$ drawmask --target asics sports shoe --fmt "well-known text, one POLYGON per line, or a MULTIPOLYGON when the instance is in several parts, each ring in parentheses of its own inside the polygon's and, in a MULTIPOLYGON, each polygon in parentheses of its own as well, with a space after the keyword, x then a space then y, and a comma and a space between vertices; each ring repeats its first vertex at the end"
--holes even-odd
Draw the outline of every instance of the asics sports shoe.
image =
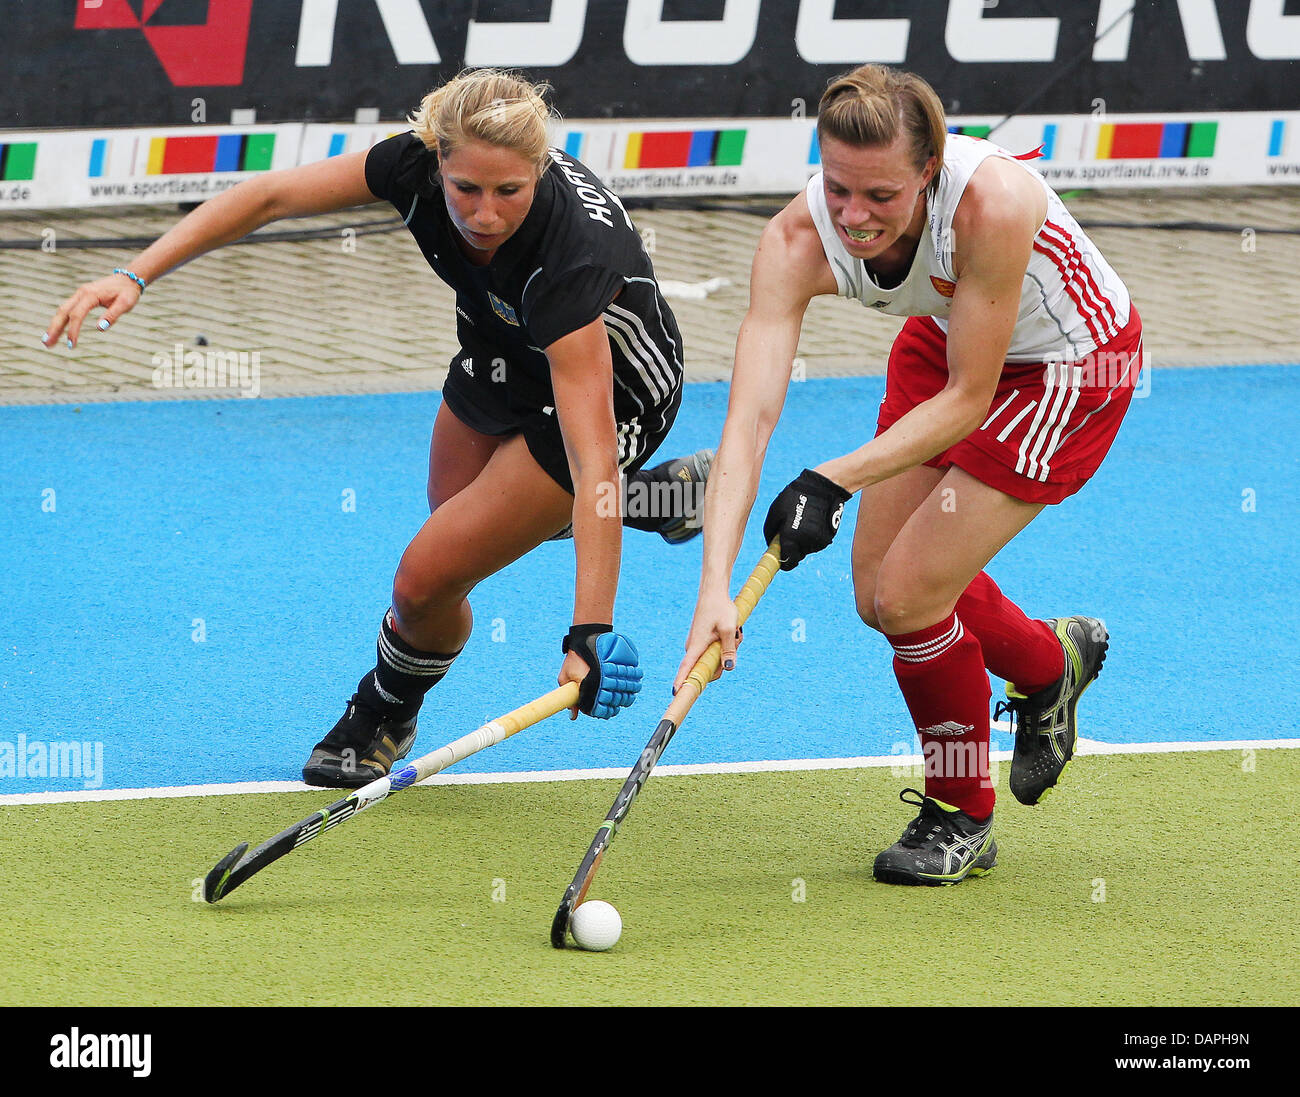
POLYGON ((1108 633, 1103 621, 1082 616, 1048 620, 1064 649, 1065 667, 1061 680, 1029 696, 1017 693, 1009 682, 1006 688, 1008 701, 997 706, 995 718, 1006 712, 1014 715, 1015 740, 1010 777, 1010 790, 1021 803, 1034 806, 1056 784, 1074 753, 1077 738, 1076 709, 1082 693, 1099 674, 1108 648, 1108 633))
POLYGON ((980 876, 995 867, 997 849, 992 833, 993 813, 982 824, 953 806, 926 796, 911 788, 900 793, 900 801, 920 807, 920 814, 906 829, 897 843, 880 853, 874 861, 873 876, 877 881, 894 884, 935 886, 958 883, 968 875, 980 876), (907 798, 909 792, 917 799, 907 798))
POLYGON ((383 717, 360 703, 354 694, 344 715, 312 752, 303 770, 303 779, 308 785, 336 788, 359 788, 389 773, 394 763, 407 755, 416 738, 416 717, 401 721, 383 717))
POLYGON ((650 482, 670 485, 679 484, 681 488, 672 488, 670 498, 674 504, 674 512, 658 528, 661 537, 670 544, 679 544, 691 540, 702 532, 702 508, 706 484, 715 454, 714 449, 703 449, 687 457, 666 461, 644 472, 643 477, 650 482), (676 506, 679 499, 682 506, 676 506))

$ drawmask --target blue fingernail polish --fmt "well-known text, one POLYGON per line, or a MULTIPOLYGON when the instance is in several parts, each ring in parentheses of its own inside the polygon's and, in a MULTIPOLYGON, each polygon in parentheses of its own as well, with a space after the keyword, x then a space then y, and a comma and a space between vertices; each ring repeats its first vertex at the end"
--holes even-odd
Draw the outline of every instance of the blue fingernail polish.
POLYGON ((72 340, 69 336, 66 340, 66 344, 69 349, 72 349, 74 345, 72 340))
POLYGON ((102 318, 98 323, 99 330, 104 331, 108 330, 110 326, 110 322, 106 318, 102 318))
POLYGON ((48 345, 48 333, 43 332, 40 338, 41 343, 43 346, 48 345))
POLYGON ((730 670, 734 669, 734 660, 728 660, 724 662, 724 669, 730 670))

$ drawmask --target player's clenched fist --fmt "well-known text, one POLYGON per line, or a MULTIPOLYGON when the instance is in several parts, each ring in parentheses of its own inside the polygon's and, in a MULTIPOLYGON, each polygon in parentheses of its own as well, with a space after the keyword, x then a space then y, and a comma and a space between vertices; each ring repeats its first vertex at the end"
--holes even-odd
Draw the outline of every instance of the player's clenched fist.
POLYGON ((764 526, 764 536, 769 545, 774 537, 780 536, 781 570, 792 570, 806 555, 820 551, 830 545, 838 529, 843 508, 852 495, 839 485, 813 470, 806 469, 779 493, 769 509, 764 526))

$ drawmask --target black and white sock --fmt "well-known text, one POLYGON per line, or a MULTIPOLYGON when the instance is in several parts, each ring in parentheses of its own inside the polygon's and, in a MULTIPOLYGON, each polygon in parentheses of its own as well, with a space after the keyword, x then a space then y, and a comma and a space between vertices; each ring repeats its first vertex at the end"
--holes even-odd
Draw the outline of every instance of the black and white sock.
POLYGON ((400 720, 408 720, 416 715, 427 692, 441 680, 460 651, 449 654, 422 651, 411 646, 396 633, 390 610, 384 618, 377 642, 377 665, 357 686, 358 701, 385 717, 400 720))

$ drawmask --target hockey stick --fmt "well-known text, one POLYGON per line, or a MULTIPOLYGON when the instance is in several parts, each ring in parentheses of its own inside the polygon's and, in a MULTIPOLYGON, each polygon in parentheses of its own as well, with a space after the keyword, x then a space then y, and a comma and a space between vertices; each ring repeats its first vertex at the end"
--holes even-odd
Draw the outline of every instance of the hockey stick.
MULTIPOLYGON (((606 850, 629 812, 636 797, 695 701, 717 672, 721 657, 721 644, 715 640, 697 661, 630 773, 590 846, 572 882, 567 889, 552 922, 550 939, 553 947, 564 948, 574 910, 584 899, 606 850)), ((734 601, 738 611, 738 623, 742 625, 766 590, 779 567, 779 538, 774 538, 734 601)))
POLYGON ((498 718, 438 749, 417 759, 398 771, 377 779, 288 828, 249 853, 247 843, 242 843, 219 861, 203 880, 203 896, 206 902, 215 903, 262 869, 318 835, 385 799, 391 794, 405 789, 465 758, 578 703, 578 683, 568 683, 498 718))

